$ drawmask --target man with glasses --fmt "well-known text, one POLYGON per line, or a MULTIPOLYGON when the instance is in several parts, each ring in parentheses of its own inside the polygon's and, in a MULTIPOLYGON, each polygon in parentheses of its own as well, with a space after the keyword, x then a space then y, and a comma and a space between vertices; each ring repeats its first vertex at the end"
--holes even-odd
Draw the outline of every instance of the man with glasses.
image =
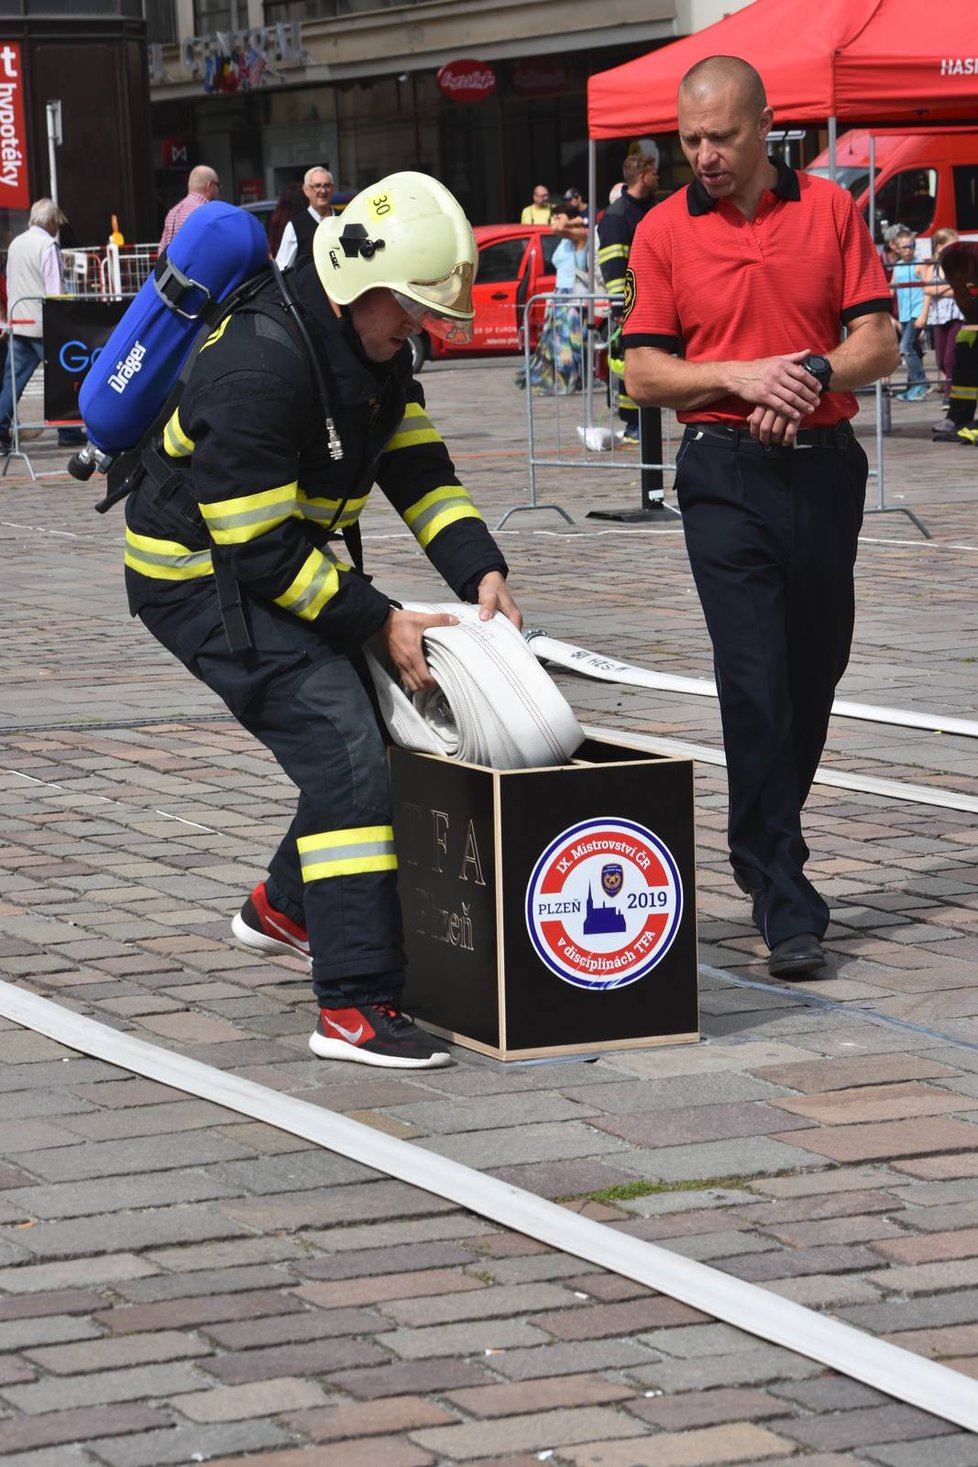
POLYGON ((281 269, 301 267, 312 259, 312 245, 313 237, 321 220, 333 216, 331 201, 334 190, 334 180, 329 170, 321 166, 315 166, 306 171, 303 182, 303 190, 309 206, 286 225, 275 259, 281 269))
POLYGON ((188 188, 186 196, 167 213, 158 247, 161 252, 169 245, 177 231, 189 215, 202 205, 217 199, 220 186, 218 176, 214 169, 206 165, 197 165, 191 171, 188 178, 188 188))
POLYGON ((435 178, 401 171, 366 189, 316 231, 313 262, 285 276, 289 306, 272 276, 199 347, 179 404, 163 434, 165 494, 145 480, 127 500, 126 577, 130 607, 156 638, 226 703, 242 725, 269 749, 300 794, 295 815, 262 880, 233 920, 232 931, 253 957, 281 953, 310 959, 318 1016, 309 1044, 316 1056, 402 1070, 449 1064, 448 1050, 418 1029, 399 1007, 405 978, 389 775, 362 653, 370 639, 411 694, 436 687, 425 657, 423 633, 456 617, 406 612, 359 568, 359 517, 376 482, 441 577, 487 621, 498 611, 519 626, 520 616, 506 586, 506 562, 458 477, 443 441, 425 412, 422 389, 412 376, 407 338, 418 330, 461 341, 471 338, 476 250, 473 232, 457 201, 435 178))
POLYGON ((550 222, 551 214, 551 205, 549 191, 546 185, 535 185, 533 192, 532 203, 523 208, 520 221, 523 224, 545 225, 550 222))

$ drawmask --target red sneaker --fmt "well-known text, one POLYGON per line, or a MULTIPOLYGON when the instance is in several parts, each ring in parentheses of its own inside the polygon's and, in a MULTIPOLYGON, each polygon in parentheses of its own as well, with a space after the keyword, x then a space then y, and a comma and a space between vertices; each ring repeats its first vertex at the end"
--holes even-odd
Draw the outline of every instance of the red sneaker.
POLYGON ((254 890, 232 922, 232 932, 239 942, 250 949, 265 953, 283 952, 303 957, 312 962, 307 932, 305 928, 271 906, 267 899, 264 881, 254 890))
POLYGON ((369 1065, 401 1069, 442 1067, 452 1062, 450 1053, 415 1025, 409 1016, 390 1003, 377 1003, 339 1009, 320 1008, 316 1030, 309 1039, 309 1047, 318 1057, 346 1060, 369 1065))

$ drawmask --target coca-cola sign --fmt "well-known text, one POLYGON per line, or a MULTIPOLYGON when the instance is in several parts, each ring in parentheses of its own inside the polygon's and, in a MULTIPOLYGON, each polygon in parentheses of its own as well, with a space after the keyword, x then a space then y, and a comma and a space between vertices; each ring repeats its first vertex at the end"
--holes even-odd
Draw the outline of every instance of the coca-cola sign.
POLYGON ((472 103, 485 99, 494 93, 497 83, 495 71, 488 63, 470 59, 463 59, 447 63, 440 68, 436 76, 437 83, 443 94, 453 101, 459 103, 472 103))

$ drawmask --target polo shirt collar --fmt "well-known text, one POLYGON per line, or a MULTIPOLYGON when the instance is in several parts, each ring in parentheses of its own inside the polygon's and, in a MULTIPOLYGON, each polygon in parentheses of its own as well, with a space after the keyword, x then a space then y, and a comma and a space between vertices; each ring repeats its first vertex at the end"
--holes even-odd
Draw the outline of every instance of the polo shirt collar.
MULTIPOLYGON (((772 192, 776 197, 785 201, 800 201, 801 193, 797 173, 779 157, 771 160, 777 169, 778 177, 772 192)), ((711 198, 699 179, 694 178, 687 188, 687 205, 689 215, 694 217, 707 214, 715 210, 719 201, 711 198)))

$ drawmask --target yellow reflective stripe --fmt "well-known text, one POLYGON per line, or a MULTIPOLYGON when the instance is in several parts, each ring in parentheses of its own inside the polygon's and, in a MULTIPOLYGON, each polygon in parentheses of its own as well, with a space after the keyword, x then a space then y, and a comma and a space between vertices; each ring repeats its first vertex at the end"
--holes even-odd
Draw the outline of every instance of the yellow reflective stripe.
POLYGON ((628 250, 627 246, 623 243, 614 243, 599 249, 597 257, 599 263, 604 263, 614 258, 627 258, 628 250))
POLYGON ((179 412, 177 408, 171 416, 165 427, 163 437, 163 446, 166 453, 173 457, 182 457, 191 455, 195 446, 194 442, 185 434, 179 421, 179 412))
POLYGON ((193 551, 178 542, 140 535, 127 527, 125 535, 126 542, 125 561, 126 566, 138 573, 154 579, 171 580, 187 580, 212 574, 211 556, 209 550, 193 551))
POLYGON ((314 549, 306 559, 298 574, 284 593, 274 599, 276 604, 304 619, 314 620, 339 589, 339 570, 349 571, 349 567, 335 558, 327 551, 314 549))
POLYGON ((481 515, 472 502, 466 490, 459 485, 441 487, 426 495, 403 513, 402 517, 415 536, 420 546, 424 549, 443 530, 453 523, 465 518, 482 519, 481 515))
POLYGON ((953 400, 964 401, 974 401, 978 400, 978 386, 973 387, 969 387, 958 384, 954 384, 952 380, 952 386, 948 397, 953 400))
POLYGON ((978 339, 978 327, 972 326, 963 326, 959 331, 956 340, 973 346, 978 339))
POLYGON ((347 500, 344 505, 342 512, 338 514, 342 501, 338 499, 318 498, 309 497, 304 489, 298 488, 296 495, 296 508, 301 517, 308 521, 339 529, 348 526, 358 518, 367 501, 368 495, 347 500))
POLYGON ((442 443, 441 436, 430 421, 421 405, 417 403, 408 403, 401 422, 387 443, 384 451, 388 452, 423 443, 442 443))
POLYGON ((319 833, 298 838, 296 843, 304 882, 397 869, 397 859, 394 848, 393 828, 387 824, 319 833))
POLYGON ((230 313, 221 323, 216 330, 207 337, 200 349, 202 351, 219 341, 230 323, 232 316, 230 313))
POLYGON ((254 539, 279 525, 296 513, 297 481, 258 493, 200 505, 202 515, 215 542, 221 544, 242 544, 254 539))

